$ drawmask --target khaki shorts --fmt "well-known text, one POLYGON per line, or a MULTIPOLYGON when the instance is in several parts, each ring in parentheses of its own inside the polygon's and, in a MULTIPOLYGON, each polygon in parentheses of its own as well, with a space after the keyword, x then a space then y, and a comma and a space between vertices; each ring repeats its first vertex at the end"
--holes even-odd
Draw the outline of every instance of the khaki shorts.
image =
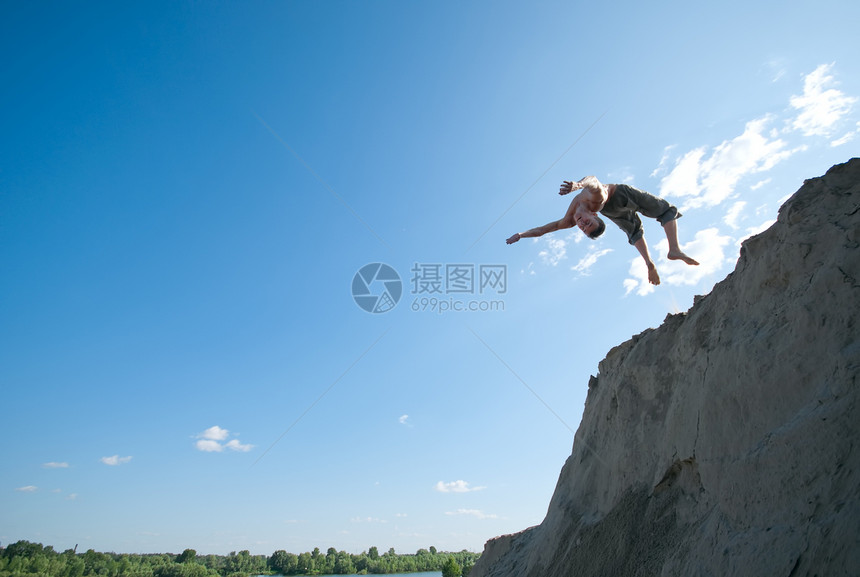
POLYGON ((676 207, 666 201, 651 194, 623 184, 617 184, 613 194, 599 213, 610 219, 626 233, 631 245, 635 243, 644 236, 641 221, 637 213, 656 219, 663 225, 682 216, 676 207))

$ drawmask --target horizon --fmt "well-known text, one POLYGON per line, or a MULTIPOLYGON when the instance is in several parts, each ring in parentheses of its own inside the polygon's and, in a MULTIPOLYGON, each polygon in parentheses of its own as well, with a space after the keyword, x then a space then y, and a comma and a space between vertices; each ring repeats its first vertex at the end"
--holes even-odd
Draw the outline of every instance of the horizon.
POLYGON ((0 22, 4 78, 0 196, 0 376, 6 410, 0 459, 0 543, 26 540, 52 547, 141 554, 190 549, 204 555, 246 550, 255 555, 333 548, 356 555, 370 548, 482 552, 485 541, 541 523, 579 424, 590 378, 609 349, 685 310, 735 268, 741 242, 775 223, 778 209, 806 180, 858 155, 860 75, 854 29, 860 4, 831 0, 807 9, 731 2, 715 7, 562 4, 379 2, 115 5, 5 4, 0 22), (599 240, 587 240, 576 228, 506 245, 506 237, 563 217, 571 197, 558 197, 559 183, 588 176, 649 191, 680 208, 680 245, 700 266, 668 261, 666 237, 652 218, 641 219, 663 284, 650 286, 643 261, 612 222, 599 240), (809 44, 799 32, 827 29, 809 44))

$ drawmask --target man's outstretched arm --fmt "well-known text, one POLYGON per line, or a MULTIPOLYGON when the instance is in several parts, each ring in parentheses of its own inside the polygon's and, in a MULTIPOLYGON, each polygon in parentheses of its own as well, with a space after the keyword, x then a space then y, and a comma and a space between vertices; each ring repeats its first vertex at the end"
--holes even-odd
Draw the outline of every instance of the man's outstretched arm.
POLYGON ((579 190, 588 186, 599 187, 600 183, 595 176, 590 175, 585 177, 584 177, 578 181, 563 181, 559 190, 559 195, 566 195, 573 191, 579 190))
POLYGON ((516 242, 523 238, 539 237, 545 234, 566 228, 571 228, 573 224, 568 224, 563 219, 558 221, 554 221, 542 226, 531 229, 522 233, 516 233, 506 240, 507 244, 511 244, 516 242))

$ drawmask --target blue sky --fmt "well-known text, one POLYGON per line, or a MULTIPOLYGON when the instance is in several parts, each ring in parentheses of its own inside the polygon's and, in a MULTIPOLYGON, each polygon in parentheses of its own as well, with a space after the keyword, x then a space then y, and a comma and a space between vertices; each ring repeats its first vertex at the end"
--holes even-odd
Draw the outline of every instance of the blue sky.
POLYGON ((306 551, 314 548, 480 550, 487 539, 541 522, 581 416, 589 377, 611 347, 683 310, 733 269, 741 240, 773 223, 780 203, 808 179, 858 154, 860 103, 856 2, 826 0, 814 3, 725 2, 709 7, 682 2, 642 3, 383 2, 91 3, 6 2, 0 5, 0 71, 0 383, 4 416, 0 424, 0 542, 28 539, 55 546, 126 552, 306 551), (506 246, 507 236, 562 217, 569 201, 557 195, 559 182, 591 174, 660 194, 681 208, 681 245, 703 264, 697 268, 665 261, 665 236, 653 220, 644 229, 664 283, 651 287, 636 252, 613 226, 596 242, 570 230, 506 246), (355 305, 351 292, 355 273, 368 263, 386 263, 400 275, 403 292, 394 310, 371 315, 355 305), (463 292, 416 293, 431 270, 474 271, 503 266, 507 282, 463 292), (439 312, 440 301, 490 310, 439 312))

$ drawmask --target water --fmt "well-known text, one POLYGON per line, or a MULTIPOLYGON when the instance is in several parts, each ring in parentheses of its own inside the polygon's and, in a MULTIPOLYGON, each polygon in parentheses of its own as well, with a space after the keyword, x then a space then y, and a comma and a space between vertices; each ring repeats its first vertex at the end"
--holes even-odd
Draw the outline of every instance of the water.
MULTIPOLYGON (((393 574, 389 574, 379 575, 379 577, 441 577, 442 574, 440 570, 435 572, 404 573, 393 574)), ((322 575, 317 577, 367 577, 365 576, 358 576, 355 574, 351 574, 349 575, 322 575)), ((260 577, 266 577, 264 576, 257 576, 260 577)))

